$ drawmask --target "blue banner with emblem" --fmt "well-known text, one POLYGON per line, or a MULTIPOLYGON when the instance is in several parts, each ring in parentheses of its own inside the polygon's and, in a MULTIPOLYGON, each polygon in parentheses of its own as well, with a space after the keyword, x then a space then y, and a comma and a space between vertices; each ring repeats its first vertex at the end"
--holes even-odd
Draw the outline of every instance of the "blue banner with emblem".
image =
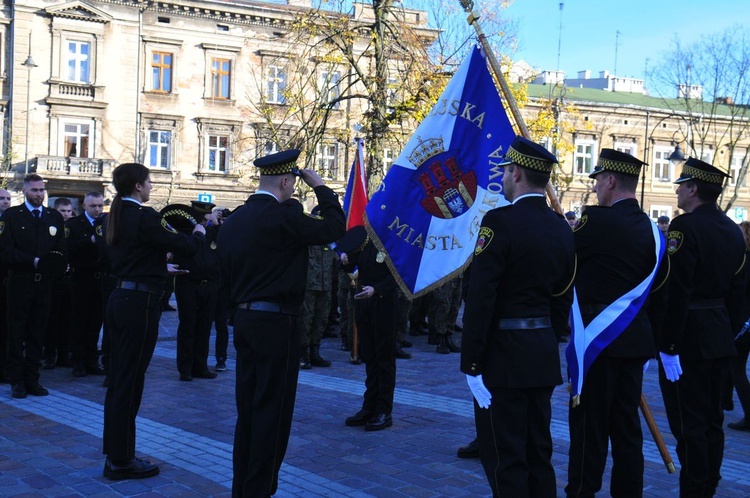
POLYGON ((403 291, 411 297, 422 295, 462 272, 471 260, 483 217, 487 211, 508 204, 503 195, 501 158, 515 135, 481 50, 476 47, 451 79, 429 115, 421 123, 372 196, 366 210, 367 229, 378 249, 387 255, 386 261, 403 291))

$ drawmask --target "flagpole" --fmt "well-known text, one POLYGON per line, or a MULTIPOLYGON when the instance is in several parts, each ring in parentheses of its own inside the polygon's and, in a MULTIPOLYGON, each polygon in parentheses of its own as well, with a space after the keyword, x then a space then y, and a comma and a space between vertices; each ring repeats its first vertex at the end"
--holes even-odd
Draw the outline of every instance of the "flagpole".
MULTIPOLYGON (((521 134, 524 138, 531 139, 530 133, 524 121, 519 108, 502 73, 499 63, 494 54, 489 43, 478 22, 479 16, 473 12, 473 0, 459 0, 465 12, 468 12, 467 22, 474 27, 480 42, 489 61, 493 73, 500 86, 503 97, 507 103, 516 124, 521 134)), ((548 181, 545 190, 552 209, 559 214, 563 214, 562 208, 552 186, 548 181)))

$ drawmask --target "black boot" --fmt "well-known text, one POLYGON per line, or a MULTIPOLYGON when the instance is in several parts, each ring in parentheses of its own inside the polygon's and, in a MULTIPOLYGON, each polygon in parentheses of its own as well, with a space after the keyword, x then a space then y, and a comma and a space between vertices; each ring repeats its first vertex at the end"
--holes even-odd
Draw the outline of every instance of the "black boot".
POLYGON ((438 345, 440 342, 440 338, 437 333, 431 332, 428 334, 428 338, 427 343, 430 345, 438 345))
POLYGON ((312 367, 308 348, 303 346, 301 349, 300 369, 305 370, 311 369, 312 367))
POLYGON ((452 333, 448 333, 446 336, 446 345, 450 352, 459 353, 461 352, 461 347, 455 344, 452 340, 452 333))
POLYGON ((439 335, 438 338, 438 343, 436 348, 436 352, 440 354, 448 354, 452 351, 448 347, 446 339, 446 335, 439 335))
POLYGON ((320 352, 320 345, 310 345, 310 353, 309 357, 311 365, 317 367, 331 367, 331 361, 323 359, 320 355, 319 350, 320 352))

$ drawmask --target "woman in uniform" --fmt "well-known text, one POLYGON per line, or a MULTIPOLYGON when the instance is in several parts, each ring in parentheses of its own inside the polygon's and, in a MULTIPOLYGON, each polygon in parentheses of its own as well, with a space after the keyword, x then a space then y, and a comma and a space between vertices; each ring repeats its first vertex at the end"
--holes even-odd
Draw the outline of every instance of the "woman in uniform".
POLYGON ((157 338, 161 309, 161 300, 167 275, 166 252, 172 252, 188 256, 195 253, 204 242, 205 228, 198 223, 191 235, 178 233, 153 209, 141 205, 149 200, 152 187, 148 168, 141 164, 128 163, 118 166, 113 172, 113 184, 117 192, 111 206, 106 229, 106 249, 112 272, 117 278, 116 286, 109 298, 106 311, 111 341, 111 355, 108 374, 109 386, 106 394, 104 412, 104 452, 107 456, 103 475, 110 480, 145 478, 157 475, 160 469, 148 461, 135 457, 135 421, 142 398, 145 374, 153 354, 157 338))

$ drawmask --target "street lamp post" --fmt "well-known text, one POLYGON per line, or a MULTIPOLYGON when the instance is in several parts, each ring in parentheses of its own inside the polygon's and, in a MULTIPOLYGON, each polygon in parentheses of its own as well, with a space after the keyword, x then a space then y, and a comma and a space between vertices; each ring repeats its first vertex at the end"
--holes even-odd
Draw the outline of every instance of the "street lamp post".
MULTIPOLYGON (((645 155, 644 159, 647 163, 650 159, 650 155, 651 149, 650 144, 653 139, 654 133, 658 130, 660 125, 666 120, 672 118, 680 118, 687 126, 687 134, 684 135, 688 140, 688 147, 690 144, 689 140, 690 132, 690 125, 682 115, 676 113, 672 113, 659 120, 653 128, 649 136, 649 119, 650 115, 647 111, 646 120, 645 155)), ((668 159, 675 168, 681 164, 686 160, 683 152, 680 146, 680 143, 673 139, 678 132, 674 131, 671 144, 676 144, 674 151, 669 155, 668 159)), ((640 204, 642 211, 647 212, 644 205, 645 199, 646 165, 642 169, 640 204)))
MULTIPOLYGON (((30 90, 31 70, 37 66, 31 56, 30 49, 31 45, 29 45, 29 54, 23 65, 27 70, 27 90, 26 113, 25 149, 25 175, 28 175, 29 171, 29 137, 30 115, 30 90)), ((30 35, 30 42, 31 40, 31 33, 30 35)))

